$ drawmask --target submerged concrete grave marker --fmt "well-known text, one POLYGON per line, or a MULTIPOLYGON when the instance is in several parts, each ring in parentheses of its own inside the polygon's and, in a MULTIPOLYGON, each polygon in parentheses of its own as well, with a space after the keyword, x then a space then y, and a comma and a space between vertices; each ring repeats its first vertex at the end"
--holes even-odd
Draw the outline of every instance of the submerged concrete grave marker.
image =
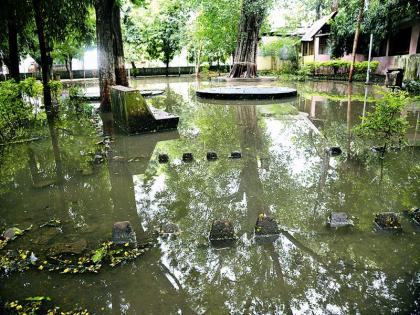
POLYGON ((231 221, 224 219, 219 219, 213 221, 210 232, 209 238, 211 243, 216 246, 228 246, 233 244, 236 240, 235 232, 234 227, 231 221))
POLYGON ((159 163, 167 163, 169 160, 169 156, 166 154, 159 154, 158 159, 159 163))
POLYGON ((402 229, 400 219, 397 213, 393 212, 382 212, 384 213, 379 213, 375 215, 374 223, 377 230, 390 231, 402 231, 402 229))
POLYGON ((207 152, 207 160, 209 161, 213 161, 218 159, 217 153, 215 152, 209 151, 211 152, 207 152))
POLYGON ((132 88, 118 85, 111 88, 111 95, 112 111, 116 125, 123 131, 129 134, 141 133, 148 132, 174 129, 178 127, 179 117, 153 107, 147 104, 139 90, 132 88))
POLYGON ((343 212, 333 212, 328 219, 328 225, 332 228, 336 228, 352 226, 354 225, 353 221, 350 219, 349 218, 347 214, 343 212))
POLYGON ((137 243, 136 239, 136 235, 129 221, 120 221, 122 222, 118 222, 114 223, 112 234, 112 242, 116 244, 124 244, 126 243, 135 244, 137 243))
POLYGON ((255 235, 258 236, 267 236, 276 235, 280 233, 276 220, 272 218, 268 215, 264 213, 260 213, 258 217, 256 222, 255 229, 255 235))
POLYGON ((193 159, 193 154, 189 152, 187 153, 183 153, 182 157, 182 161, 187 162, 192 162, 194 158, 193 159))

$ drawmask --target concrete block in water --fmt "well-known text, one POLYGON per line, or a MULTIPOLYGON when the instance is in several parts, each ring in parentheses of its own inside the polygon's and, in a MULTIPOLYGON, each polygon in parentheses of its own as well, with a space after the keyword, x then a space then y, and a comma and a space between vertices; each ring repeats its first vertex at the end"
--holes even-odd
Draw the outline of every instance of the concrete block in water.
POLYGON ((328 222, 329 226, 332 228, 337 228, 349 226, 353 226, 354 225, 352 220, 350 219, 349 218, 347 214, 343 212, 332 212, 330 216, 328 222))
POLYGON ((398 215, 396 213, 392 212, 382 212, 384 213, 379 213, 375 215, 374 223, 377 230, 400 231, 402 230, 400 219, 398 215))
POLYGON ((212 161, 217 160, 218 158, 217 153, 215 152, 207 152, 207 160, 212 161))
POLYGON ((123 86, 113 86, 111 89, 111 101, 113 117, 116 125, 123 131, 130 134, 173 129, 178 127, 179 117, 155 108, 147 104, 139 90, 123 86))
POLYGON ((280 233, 276 220, 272 218, 266 214, 260 214, 257 219, 255 227, 255 235, 258 236, 263 236, 276 235, 280 233))
POLYGON ((193 161, 193 154, 191 153, 183 153, 182 160, 182 161, 186 162, 190 162, 193 161))
POLYGON ((159 163, 167 163, 169 160, 169 156, 166 154, 159 154, 158 159, 159 163))
POLYGON ((330 147, 325 150, 328 155, 332 156, 336 156, 341 155, 342 151, 340 147, 330 147))
POLYGON ((114 223, 112 234, 112 242, 116 244, 123 244, 127 243, 136 244, 136 235, 129 221, 120 221, 122 222, 118 222, 114 223))
POLYGON ((233 151, 229 157, 229 158, 234 159, 238 159, 242 157, 242 156, 241 152, 237 151, 233 151))
POLYGON ((234 228, 233 223, 228 220, 221 219, 213 221, 209 237, 210 241, 215 244, 219 244, 221 242, 232 242, 236 240, 234 228))

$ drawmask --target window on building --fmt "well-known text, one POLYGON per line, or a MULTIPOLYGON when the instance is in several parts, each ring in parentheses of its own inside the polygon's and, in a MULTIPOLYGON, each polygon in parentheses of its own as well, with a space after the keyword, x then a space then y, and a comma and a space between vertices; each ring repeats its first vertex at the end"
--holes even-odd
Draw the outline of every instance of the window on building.
POLYGON ((320 37, 319 38, 319 50, 318 54, 328 54, 328 37, 326 36, 322 36, 320 37))
POLYGON ((391 56, 400 55, 404 55, 409 53, 410 44, 411 38, 411 33, 412 29, 410 26, 409 28, 405 28, 398 31, 394 36, 390 38, 389 47, 389 55, 391 56))
POLYGON ((313 41, 309 42, 303 42, 303 54, 304 56, 313 55, 314 53, 314 46, 313 41))

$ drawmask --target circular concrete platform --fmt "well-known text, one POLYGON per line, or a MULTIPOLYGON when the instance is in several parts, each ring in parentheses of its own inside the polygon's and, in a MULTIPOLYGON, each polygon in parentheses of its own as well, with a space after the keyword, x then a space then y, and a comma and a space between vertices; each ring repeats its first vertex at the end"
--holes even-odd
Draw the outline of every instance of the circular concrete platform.
POLYGON ((233 100, 250 99, 278 99, 290 97, 297 95, 297 91, 294 89, 283 87, 255 87, 248 86, 244 87, 221 87, 205 89, 196 91, 196 95, 202 98, 217 99, 233 100))
POLYGON ((252 78, 231 78, 227 76, 221 76, 210 79, 213 81, 220 82, 239 83, 246 83, 250 82, 254 83, 267 82, 272 82, 277 80, 277 77, 269 76, 263 76, 252 78))

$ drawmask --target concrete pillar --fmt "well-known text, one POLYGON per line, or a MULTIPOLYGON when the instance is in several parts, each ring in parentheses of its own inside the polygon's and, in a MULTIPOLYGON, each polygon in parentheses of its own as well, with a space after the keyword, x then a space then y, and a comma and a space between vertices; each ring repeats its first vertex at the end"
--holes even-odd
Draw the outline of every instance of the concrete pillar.
POLYGON ((319 50, 319 37, 315 37, 314 40, 314 60, 316 61, 318 60, 319 50))
POLYGON ((420 30, 420 23, 413 25, 411 35, 410 46, 409 50, 409 54, 416 54, 420 30))

